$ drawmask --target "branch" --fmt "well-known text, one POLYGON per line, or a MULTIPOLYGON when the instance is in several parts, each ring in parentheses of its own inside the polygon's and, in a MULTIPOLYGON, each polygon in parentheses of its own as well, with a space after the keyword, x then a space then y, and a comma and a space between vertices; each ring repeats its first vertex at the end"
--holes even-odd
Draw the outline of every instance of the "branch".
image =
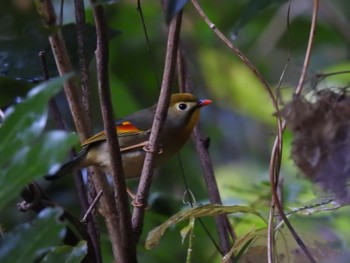
MULTIPOLYGON (((89 134, 91 133, 92 119, 91 112, 92 112, 90 100, 90 91, 91 89, 89 73, 89 63, 87 59, 86 38, 86 26, 85 15, 84 0, 74 0, 76 26, 79 62, 81 90, 82 92, 82 109, 85 114, 85 121, 89 129, 89 134)), ((87 180, 86 184, 84 183, 81 172, 74 174, 75 183, 78 193, 78 195, 84 211, 87 216, 86 219, 88 232, 92 240, 93 246, 96 255, 96 263, 102 262, 102 259, 100 243, 100 235, 98 227, 97 229, 96 214, 94 213, 87 213, 92 205, 88 205, 90 200, 93 204, 94 196, 96 192, 94 188, 92 180, 87 180)), ((99 191, 103 193, 103 190, 99 191)))
POLYGON ((142 205, 134 208, 132 219, 133 232, 135 241, 138 241, 142 233, 144 213, 144 209, 147 205, 147 201, 151 185, 154 167, 154 155, 157 154, 159 137, 163 124, 165 120, 170 98, 170 87, 173 77, 176 61, 176 56, 178 48, 179 39, 181 24, 182 12, 179 12, 170 23, 169 28, 167 46, 167 51, 165 59, 163 78, 158 103, 151 132, 148 146, 148 150, 146 154, 138 189, 134 202, 142 205))
POLYGON ((96 27, 97 41, 96 57, 98 77, 98 86, 101 109, 104 125, 107 137, 108 149, 110 158, 115 195, 115 208, 111 212, 109 220, 117 220, 116 224, 117 228, 115 230, 115 224, 113 224, 112 232, 109 233, 111 239, 113 239, 112 245, 115 258, 117 262, 136 262, 136 246, 134 245, 131 233, 131 222, 123 168, 118 139, 116 135, 109 85, 108 66, 108 30, 104 14, 103 6, 97 4, 95 0, 91 0, 92 8, 96 27))
POLYGON ((314 0, 313 2, 313 6, 312 21, 309 36, 308 44, 306 52, 303 66, 302 71, 297 88, 296 89, 294 94, 295 96, 299 96, 302 90, 306 75, 307 70, 310 62, 312 47, 314 41, 314 37, 316 29, 317 16, 318 14, 319 0, 314 0))
MULTIPOLYGON (((53 34, 49 36, 49 40, 58 70, 60 76, 64 75, 73 71, 72 67, 65 44, 60 28, 56 24, 56 17, 53 6, 51 0, 43 0, 41 1, 35 1, 38 13, 41 15, 46 26, 55 28, 56 29, 53 34)), ((87 123, 85 120, 85 116, 80 106, 80 91, 77 85, 75 78, 71 78, 63 85, 70 109, 72 113, 75 124, 81 140, 86 140, 89 136, 89 129, 87 123)))

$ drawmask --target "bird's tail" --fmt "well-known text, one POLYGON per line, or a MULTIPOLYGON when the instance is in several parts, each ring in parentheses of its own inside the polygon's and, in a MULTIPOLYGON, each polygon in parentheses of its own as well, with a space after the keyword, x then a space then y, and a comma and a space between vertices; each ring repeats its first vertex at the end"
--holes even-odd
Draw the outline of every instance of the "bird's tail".
POLYGON ((82 163, 84 162, 87 152, 88 151, 84 150, 80 152, 73 160, 69 161, 61 166, 58 171, 53 174, 45 175, 44 178, 49 181, 53 181, 58 179, 66 175, 73 173, 74 171, 83 167, 82 163))

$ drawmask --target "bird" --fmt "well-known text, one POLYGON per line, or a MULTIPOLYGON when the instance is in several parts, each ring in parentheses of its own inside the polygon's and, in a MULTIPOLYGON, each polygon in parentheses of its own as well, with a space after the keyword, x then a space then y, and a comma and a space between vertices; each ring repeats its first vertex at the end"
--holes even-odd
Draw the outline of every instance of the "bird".
MULTIPOLYGON (((166 119, 163 125, 159 139, 159 149, 155 157, 155 166, 157 167, 179 151, 187 141, 199 120, 201 108, 212 103, 210 99, 198 99, 193 95, 189 93, 176 93, 171 95, 166 119)), ((117 133, 125 178, 132 178, 141 176, 141 174, 146 153, 146 149, 150 135, 153 121, 157 104, 151 107, 141 110, 120 119, 115 122, 116 133, 117 133)), ((105 173, 110 175, 112 170, 110 162, 106 133, 105 131, 101 131, 85 141, 81 144, 82 150, 71 160, 64 164, 55 173, 44 176, 46 180, 52 181, 72 173, 77 170, 91 166, 95 166, 101 169, 105 173)))

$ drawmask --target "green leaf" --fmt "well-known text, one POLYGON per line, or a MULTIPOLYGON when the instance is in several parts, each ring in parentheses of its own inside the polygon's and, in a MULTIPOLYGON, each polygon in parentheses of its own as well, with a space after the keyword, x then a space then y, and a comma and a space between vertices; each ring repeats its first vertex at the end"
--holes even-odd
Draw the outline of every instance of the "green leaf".
POLYGON ((208 204, 206 205, 200 206, 193 208, 188 209, 177 213, 171 217, 162 224, 151 231, 149 233, 147 237, 145 245, 146 249, 151 249, 158 244, 160 239, 168 228, 173 225, 184 220, 189 219, 192 217, 215 216, 222 214, 239 213, 250 213, 255 215, 259 217, 265 221, 263 217, 254 209, 250 207, 242 206, 226 206, 215 204, 208 204))
POLYGON ((0 185, 4 187, 0 191, 0 208, 4 206, 9 202, 18 196, 22 188, 30 182, 30 181, 49 173, 51 169, 57 169, 69 150, 77 141, 77 137, 73 134, 68 134, 62 131, 53 131, 44 135, 39 142, 34 145, 30 145, 23 147, 23 149, 19 150, 12 160, 11 164, 8 168, 1 171, 0 180, 0 185))
POLYGON ((53 250, 48 253, 41 262, 44 263, 77 263, 81 262, 84 257, 87 253, 87 246, 86 241, 80 241, 76 247, 68 246, 59 246, 57 247, 53 250))
POLYGON ((26 223, 19 226, 14 230, 12 232, 6 233, 0 241, 0 262, 4 263, 25 262, 33 262, 52 246, 55 246, 60 243, 65 233, 65 225, 57 219, 63 214, 62 209, 54 208, 48 208, 39 213, 37 220, 36 220, 30 224, 26 223))
POLYGON ((47 102, 60 88, 60 86, 66 78, 59 78, 38 86, 30 91, 25 101, 10 109, 10 111, 0 129, 0 137, 3 141, 0 145, 0 208, 5 206, 9 202, 18 196, 22 188, 33 179, 40 177, 46 174, 52 169, 57 168, 62 161, 69 149, 77 140, 76 136, 62 131, 54 131, 41 135, 46 124, 47 114, 47 102))
POLYGON ((34 88, 29 92, 25 101, 8 110, 8 113, 4 122, 0 128, 0 137, 2 141, 0 145, 0 156, 3 156, 0 160, 0 168, 7 162, 7 160, 12 157, 14 153, 26 146, 32 141, 36 139, 42 132, 46 124, 47 114, 47 103, 61 88, 61 86, 68 77, 63 78, 56 78, 50 81, 45 82, 34 88))

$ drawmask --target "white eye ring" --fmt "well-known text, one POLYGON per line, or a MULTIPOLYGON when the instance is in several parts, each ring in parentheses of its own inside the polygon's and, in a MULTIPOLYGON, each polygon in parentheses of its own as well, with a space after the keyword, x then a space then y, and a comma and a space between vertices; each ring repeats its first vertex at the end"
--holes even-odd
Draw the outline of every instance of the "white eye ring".
POLYGON ((186 103, 182 102, 177 104, 177 108, 182 111, 186 111, 188 109, 188 105, 186 103))

